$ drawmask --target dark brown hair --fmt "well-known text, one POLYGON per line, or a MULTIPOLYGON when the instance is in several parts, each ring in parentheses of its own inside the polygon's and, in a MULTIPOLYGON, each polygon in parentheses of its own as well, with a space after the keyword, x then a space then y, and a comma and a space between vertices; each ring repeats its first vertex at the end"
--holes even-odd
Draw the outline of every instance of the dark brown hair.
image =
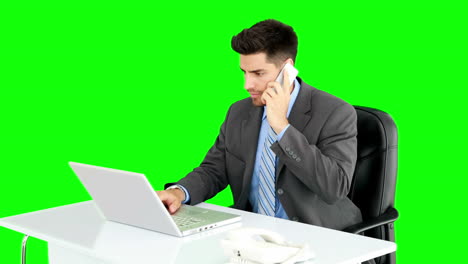
POLYGON ((250 28, 245 29, 235 36, 232 37, 231 44, 233 50, 243 55, 247 55, 262 52, 266 53, 268 61, 278 65, 290 57, 294 62, 296 59, 298 42, 296 34, 291 26, 284 24, 279 21, 273 19, 269 19, 257 23, 250 28))

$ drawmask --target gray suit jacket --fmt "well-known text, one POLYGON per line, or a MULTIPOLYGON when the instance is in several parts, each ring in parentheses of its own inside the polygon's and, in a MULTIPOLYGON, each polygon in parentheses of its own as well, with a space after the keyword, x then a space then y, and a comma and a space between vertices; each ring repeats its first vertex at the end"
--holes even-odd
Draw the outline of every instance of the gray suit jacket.
MULTIPOLYGON (((356 113, 353 107, 341 99, 308 85, 299 78, 301 89, 288 119, 291 125, 286 131, 280 141, 274 143, 271 147, 278 157, 276 192, 289 218, 293 220, 335 229, 341 229, 361 221, 361 212, 347 197, 351 184, 356 160, 357 142, 356 113)), ((196 204, 212 197, 229 185, 232 191, 235 209, 251 210, 249 196, 263 108, 254 106, 249 97, 233 104, 230 108, 215 143, 209 151, 200 166, 178 182, 187 189, 191 197, 190 204, 196 204)))

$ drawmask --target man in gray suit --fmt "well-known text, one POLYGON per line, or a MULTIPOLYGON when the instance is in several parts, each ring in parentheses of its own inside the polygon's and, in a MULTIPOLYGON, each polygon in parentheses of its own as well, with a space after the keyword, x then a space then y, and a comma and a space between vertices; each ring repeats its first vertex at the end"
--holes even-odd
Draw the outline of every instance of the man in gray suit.
POLYGON ((275 20, 270 19, 258 23, 234 36, 231 44, 233 49, 240 54, 240 66, 245 78, 245 88, 251 96, 231 105, 216 141, 201 164, 179 182, 166 185, 166 190, 157 193, 172 214, 180 207, 181 203, 196 204, 211 198, 230 184, 235 208, 335 229, 341 229, 361 221, 361 212, 347 197, 352 180, 356 159, 357 132, 356 123, 356 112, 351 105, 336 97, 309 85, 300 78, 296 78, 292 85, 288 84, 288 74, 284 74, 284 82, 280 84, 274 81, 286 63, 294 64, 297 52, 297 36, 291 27, 275 20), (270 158, 272 162, 268 163, 266 157, 270 158), (272 180, 268 181, 269 173, 272 180))

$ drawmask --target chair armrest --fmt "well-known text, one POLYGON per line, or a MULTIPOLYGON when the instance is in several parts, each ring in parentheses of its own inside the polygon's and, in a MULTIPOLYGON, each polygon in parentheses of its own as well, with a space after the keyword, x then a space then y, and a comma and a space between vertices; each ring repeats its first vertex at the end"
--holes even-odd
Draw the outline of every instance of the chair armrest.
POLYGON ((342 230, 343 231, 356 234, 361 233, 367 230, 380 226, 394 222, 398 217, 399 216, 398 212, 395 208, 391 207, 389 207, 384 214, 381 215, 377 217, 369 219, 365 221, 348 227, 342 230))

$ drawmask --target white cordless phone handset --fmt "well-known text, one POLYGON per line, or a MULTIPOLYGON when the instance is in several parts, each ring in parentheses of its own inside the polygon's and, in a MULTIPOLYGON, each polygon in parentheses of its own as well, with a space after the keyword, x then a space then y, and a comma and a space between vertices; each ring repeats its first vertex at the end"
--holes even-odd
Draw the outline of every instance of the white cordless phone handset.
POLYGON ((280 72, 276 80, 274 81, 281 83, 279 84, 283 85, 284 75, 284 71, 287 71, 289 76, 289 85, 290 87, 293 83, 296 77, 297 77, 298 71, 296 68, 289 63, 286 63, 282 70, 280 72))
POLYGON ((313 257, 313 255, 310 251, 307 244, 301 245, 295 245, 286 241, 282 236, 274 232, 268 230, 255 228, 239 228, 228 233, 227 238, 221 241, 222 246, 224 250, 225 255, 231 257, 230 263, 255 264, 292 263, 299 261, 304 261, 313 257))

